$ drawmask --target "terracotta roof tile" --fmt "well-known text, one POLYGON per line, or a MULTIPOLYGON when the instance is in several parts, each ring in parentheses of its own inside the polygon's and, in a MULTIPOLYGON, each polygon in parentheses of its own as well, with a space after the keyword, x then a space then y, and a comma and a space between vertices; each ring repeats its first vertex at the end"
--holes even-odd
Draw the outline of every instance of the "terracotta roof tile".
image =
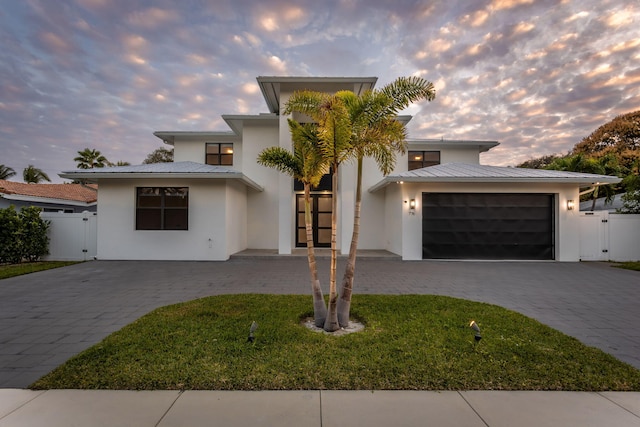
POLYGON ((97 201, 97 185, 93 184, 86 185, 76 184, 29 184, 4 180, 0 180, 0 193, 21 195, 25 196, 76 201, 87 203, 92 203, 97 201))

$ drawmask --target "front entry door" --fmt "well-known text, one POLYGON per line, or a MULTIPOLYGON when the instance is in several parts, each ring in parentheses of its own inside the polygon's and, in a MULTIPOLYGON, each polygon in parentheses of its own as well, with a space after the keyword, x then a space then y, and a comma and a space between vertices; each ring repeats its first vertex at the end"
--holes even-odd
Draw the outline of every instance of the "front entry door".
MULTIPOLYGON (((313 223, 313 235, 314 247, 331 247, 331 224, 332 202, 332 194, 324 194, 311 194, 311 207, 313 223)), ((306 230, 305 219, 304 194, 296 194, 296 247, 306 247, 306 230)))

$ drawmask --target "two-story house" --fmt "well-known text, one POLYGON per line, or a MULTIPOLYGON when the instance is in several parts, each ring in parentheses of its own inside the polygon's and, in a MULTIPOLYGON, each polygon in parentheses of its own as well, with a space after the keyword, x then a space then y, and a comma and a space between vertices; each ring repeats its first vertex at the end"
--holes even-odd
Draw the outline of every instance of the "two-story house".
MULTIPOLYGON (((98 259, 195 260, 227 260, 230 255, 248 249, 270 249, 286 255, 305 244, 302 189, 291 177, 257 164, 258 153, 271 146, 292 147, 286 116, 279 114, 294 91, 305 89, 330 92, 350 90, 358 94, 375 86, 376 77, 257 77, 269 111, 256 115, 222 115, 231 130, 223 132, 160 131, 153 134, 174 148, 174 163, 165 163, 69 171, 59 174, 63 178, 88 180, 99 184, 98 217, 98 259)), ((619 182, 615 177, 576 173, 486 166, 480 164, 480 155, 499 144, 494 141, 411 140, 407 154, 399 156, 395 172, 384 178, 372 160, 366 158, 364 166, 362 214, 359 248, 390 251, 407 260, 430 259, 516 259, 579 261, 579 234, 577 219, 580 187, 619 182)), ((355 164, 345 164, 340 171, 340 188, 333 189, 328 179, 313 193, 314 239, 318 247, 330 245, 331 197, 338 197, 339 213, 338 246, 342 253, 348 253, 352 230, 355 193, 355 164)), ((397 119, 408 123, 410 116, 401 116, 397 119)))

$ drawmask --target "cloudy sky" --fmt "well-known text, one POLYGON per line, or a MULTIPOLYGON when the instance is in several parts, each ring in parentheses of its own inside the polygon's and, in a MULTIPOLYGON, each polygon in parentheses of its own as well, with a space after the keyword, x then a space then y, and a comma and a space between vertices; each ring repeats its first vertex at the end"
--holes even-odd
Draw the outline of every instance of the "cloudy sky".
POLYGON ((74 169, 76 152, 87 147, 100 150, 112 163, 120 160, 138 164, 162 142, 151 134, 159 130, 227 130, 221 114, 258 114, 268 111, 256 82, 256 76, 377 76, 379 87, 401 76, 419 75, 435 83, 438 95, 433 102, 414 105, 404 113, 415 115, 408 128, 411 138, 487 139, 500 141, 501 145, 482 156, 482 163, 507 166, 544 154, 564 153, 599 126, 620 114, 640 109, 640 2, 624 0, 451 0, 444 1, 374 0, 281 1, 273 0, 0 0, 0 162, 18 172, 17 181, 28 163, 43 170, 57 183, 59 171, 74 169))

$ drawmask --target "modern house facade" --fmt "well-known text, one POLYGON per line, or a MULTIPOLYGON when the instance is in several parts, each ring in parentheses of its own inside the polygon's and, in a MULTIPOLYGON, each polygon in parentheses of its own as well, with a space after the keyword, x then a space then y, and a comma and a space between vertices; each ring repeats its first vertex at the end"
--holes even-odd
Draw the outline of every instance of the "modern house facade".
MULTIPOLYGON (((357 94, 374 87, 376 77, 257 77, 268 108, 268 113, 253 115, 222 115, 230 130, 221 132, 158 131, 153 134, 174 148, 174 162, 61 172, 63 178, 88 180, 99 184, 97 258, 103 259, 204 260, 227 260, 230 255, 248 249, 266 249, 288 254, 305 243, 302 190, 291 177, 257 164, 257 157, 262 150, 276 145, 291 149, 291 138, 286 116, 279 113, 294 91, 306 89, 330 92, 350 90, 357 94)), ((480 164, 480 154, 498 145, 497 141, 459 141, 410 139, 407 154, 398 156, 395 172, 384 178, 371 159, 364 160, 362 215, 359 248, 392 252, 407 260, 432 259, 526 259, 568 261, 579 261, 579 232, 577 220, 580 187, 619 182, 615 177, 575 173, 486 166, 480 164)), ((323 183, 313 192, 314 244, 319 247, 330 245, 331 197, 338 197, 338 248, 341 253, 348 253, 353 225, 356 165, 341 165, 339 189, 323 183)), ((408 123, 410 116, 399 116, 398 120, 408 123)))

